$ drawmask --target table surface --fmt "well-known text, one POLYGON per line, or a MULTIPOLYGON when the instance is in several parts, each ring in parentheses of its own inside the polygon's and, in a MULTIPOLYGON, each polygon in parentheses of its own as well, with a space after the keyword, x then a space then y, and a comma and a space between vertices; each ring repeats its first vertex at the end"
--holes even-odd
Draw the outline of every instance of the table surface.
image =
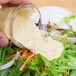
POLYGON ((76 0, 31 0, 33 4, 34 4, 38 7, 49 6, 57 6, 65 8, 70 11, 74 14, 76 14, 76 0))

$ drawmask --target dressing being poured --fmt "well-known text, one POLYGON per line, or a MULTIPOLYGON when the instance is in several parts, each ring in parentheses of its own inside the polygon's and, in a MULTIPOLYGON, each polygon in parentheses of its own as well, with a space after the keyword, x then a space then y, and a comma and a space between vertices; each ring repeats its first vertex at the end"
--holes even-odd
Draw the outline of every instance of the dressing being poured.
MULTIPOLYGON (((60 56, 62 52, 64 47, 63 46, 61 43, 55 40, 54 40, 50 37, 44 38, 46 37, 42 36, 41 32, 37 26, 36 27, 35 23, 30 17, 32 13, 30 9, 21 9, 17 14, 14 20, 13 27, 13 34, 15 41, 17 41, 23 45, 25 47, 29 49, 33 52, 38 53, 42 55, 48 59, 51 60, 59 57, 60 56)), ((11 39, 10 30, 10 22, 9 22, 11 18, 11 11, 10 10, 12 9, 10 8, 6 9, 5 8, 5 12, 1 18, 2 18, 6 17, 5 23, 4 24, 4 28, 1 23, 0 27, 1 25, 2 27, 2 28, 6 36, 10 39, 11 39), (5 15, 6 15, 6 11, 7 12, 10 11, 10 13, 7 14, 7 18, 5 15)))
POLYGON ((42 36, 41 32, 37 26, 36 26, 34 21, 31 19, 29 19, 31 18, 26 15, 26 16, 24 15, 28 13, 24 12, 23 14, 23 11, 20 11, 17 15, 14 22, 13 27, 13 33, 15 40, 19 42, 27 48, 31 50, 36 53, 39 53, 44 56, 48 59, 51 60, 59 57, 61 54, 63 50, 63 45, 59 42, 54 40, 50 37, 45 38, 45 37, 42 36))

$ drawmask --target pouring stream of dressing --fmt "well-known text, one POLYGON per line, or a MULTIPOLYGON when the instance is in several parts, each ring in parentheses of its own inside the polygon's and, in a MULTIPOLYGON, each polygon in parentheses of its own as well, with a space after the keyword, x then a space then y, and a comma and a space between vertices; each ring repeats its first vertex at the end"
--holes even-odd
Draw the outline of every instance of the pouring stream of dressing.
POLYGON ((38 53, 39 53, 44 56, 48 59, 51 60, 59 57, 61 54, 63 50, 63 45, 59 42, 54 40, 50 37, 45 38, 45 37, 42 36, 41 32, 37 26, 35 24, 33 20, 32 20, 28 17, 27 16, 27 15, 25 17, 25 14, 27 14, 26 12, 23 13, 22 9, 16 16, 15 21, 14 19, 13 29, 13 33, 15 40, 19 42, 27 48, 31 49, 33 52, 38 53))

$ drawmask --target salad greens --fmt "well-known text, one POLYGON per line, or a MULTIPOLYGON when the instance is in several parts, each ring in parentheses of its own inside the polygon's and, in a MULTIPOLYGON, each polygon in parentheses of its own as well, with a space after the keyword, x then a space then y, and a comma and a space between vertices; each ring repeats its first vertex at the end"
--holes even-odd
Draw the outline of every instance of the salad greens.
POLYGON ((60 24, 66 23, 69 27, 69 29, 64 29, 63 34, 67 34, 69 38, 70 37, 76 37, 76 31, 73 31, 72 26, 72 24, 71 26, 69 22, 72 20, 76 19, 76 15, 72 15, 68 17, 64 17, 60 22, 60 24))
MULTIPOLYGON (((76 31, 74 30, 73 29, 72 24, 71 26, 70 21, 76 19, 76 15, 70 15, 72 16, 65 17, 60 20, 57 24, 52 24, 54 25, 49 24, 50 27, 51 25, 50 29, 47 30, 47 31, 51 36, 52 37, 55 39, 58 38, 73 37, 76 37, 76 31), (66 24, 66 28, 68 25, 69 28, 68 29, 64 28, 65 27, 66 24), (65 26, 63 27, 61 26, 65 26)), ((44 37, 46 37, 48 35, 46 34, 44 37)))
MULTIPOLYGON (((64 45, 64 50, 62 54, 58 59, 53 59, 55 60, 50 61, 44 57, 39 54, 38 53, 35 57, 34 55, 34 59, 33 61, 29 60, 27 64, 23 70, 21 71, 19 71, 19 69, 24 62, 23 58, 21 58, 17 61, 15 61, 14 66, 11 67, 11 68, 1 71, 0 72, 0 76, 16 76, 14 75, 19 76, 64 76, 62 75, 67 76, 75 76, 76 74, 76 45, 73 43, 65 39, 56 39, 59 41, 64 45)), ((1 46, 0 49, 0 65, 7 63, 7 62, 6 58, 10 56, 8 55, 12 55, 15 51, 8 46, 7 46, 3 48, 1 46)))
MULTIPOLYGON (((26 65, 22 71, 19 70, 20 68, 23 64, 25 62, 23 58, 21 57, 17 60, 15 61, 13 66, 8 69, 0 71, 0 76, 76 76, 76 45, 70 41, 69 41, 65 38, 57 38, 56 40, 60 42, 64 45, 64 50, 61 55, 58 59, 55 59, 50 61, 44 57, 42 55, 38 54, 35 56, 34 56, 32 61, 30 60, 28 61, 26 65)), ((6 60, 6 58, 7 58, 17 52, 16 51, 16 50, 19 51, 21 50, 18 48, 16 48, 12 49, 9 45, 5 47, 0 47, 0 66, 10 61, 12 59, 6 60)), ((76 37, 76 32, 72 30, 71 26, 69 30, 64 29, 60 29, 62 30, 61 33, 62 35, 66 35, 65 34, 69 37, 76 37)), ((62 20, 62 22, 66 22, 68 25, 68 21, 69 21, 76 18, 76 16, 72 15, 68 17, 64 17, 62 20)), ((51 26, 51 28, 49 32, 53 30, 59 29, 58 28, 56 24, 55 26, 51 26)), ((48 33, 43 36, 46 37, 52 36, 48 33)))
POLYGON ((64 22, 69 21, 73 19, 76 19, 76 15, 72 15, 68 17, 65 17, 62 19, 64 22))

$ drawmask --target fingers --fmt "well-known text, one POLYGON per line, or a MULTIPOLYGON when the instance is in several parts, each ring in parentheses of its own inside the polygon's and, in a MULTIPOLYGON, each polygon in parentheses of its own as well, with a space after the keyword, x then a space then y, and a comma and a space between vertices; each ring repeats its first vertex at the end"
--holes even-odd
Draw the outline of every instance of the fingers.
POLYGON ((0 32, 0 46, 3 47, 7 45, 9 41, 8 40, 3 34, 4 33, 0 32))
POLYGON ((29 0, 0 0, 0 4, 4 7, 15 6, 16 6, 23 3, 31 3, 31 1, 29 0))
POLYGON ((29 0, 10 0, 11 5, 12 4, 16 4, 27 3, 31 3, 31 1, 29 0))
POLYGON ((0 0, 0 4, 5 4, 9 2, 11 0, 0 0))
POLYGON ((8 4, 6 3, 16 4, 27 3, 31 3, 31 1, 29 0, 0 0, 0 4, 8 4))

